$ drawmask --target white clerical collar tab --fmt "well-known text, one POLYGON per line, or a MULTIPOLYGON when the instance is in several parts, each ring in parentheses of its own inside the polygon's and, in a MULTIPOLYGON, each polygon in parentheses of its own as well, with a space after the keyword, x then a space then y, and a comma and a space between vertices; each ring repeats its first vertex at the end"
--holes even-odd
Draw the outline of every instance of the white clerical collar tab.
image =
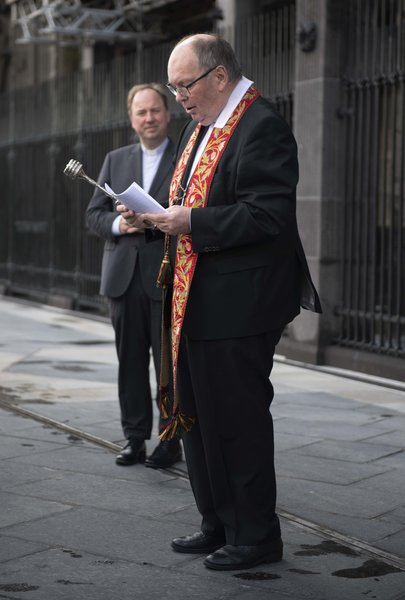
POLYGON ((213 127, 219 128, 223 128, 226 124, 228 120, 239 103, 242 99, 246 92, 253 83, 252 81, 243 76, 237 84, 231 94, 226 105, 218 117, 213 127))

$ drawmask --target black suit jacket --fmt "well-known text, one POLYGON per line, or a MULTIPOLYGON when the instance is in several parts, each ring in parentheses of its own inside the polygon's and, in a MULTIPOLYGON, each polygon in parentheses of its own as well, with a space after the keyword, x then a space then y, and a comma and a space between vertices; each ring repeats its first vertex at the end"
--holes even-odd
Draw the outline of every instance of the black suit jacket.
MULTIPOLYGON (((163 245, 162 240, 158 238, 146 244, 144 233, 138 233, 119 236, 114 236, 111 231, 113 221, 118 215, 112 200, 96 188, 86 211, 86 221, 89 229, 104 239, 105 243, 102 264, 100 293, 110 297, 118 297, 125 293, 134 272, 136 262, 138 259, 144 286, 151 299, 161 300, 161 290, 156 287, 156 280, 163 255, 163 245)), ((140 144, 134 144, 111 151, 107 154, 98 178, 98 183, 103 186, 107 182, 116 193, 122 193, 134 180, 142 187, 142 150, 140 144)), ((173 144, 170 140, 148 193, 160 203, 167 206, 168 202, 168 192, 173 170, 174 148, 173 144)))
MULTIPOLYGON (((321 312, 320 301, 311 279, 297 228, 296 213, 296 187, 298 179, 298 170, 296 142, 288 125, 266 100, 259 97, 246 111, 237 126, 217 166, 210 189, 205 208, 192 210, 191 219, 193 250, 199 253, 183 324, 183 332, 193 339, 221 339, 254 335, 283 327, 299 313, 301 305, 308 309, 321 312)), ((181 153, 196 124, 190 123, 184 131, 179 147, 181 153)))

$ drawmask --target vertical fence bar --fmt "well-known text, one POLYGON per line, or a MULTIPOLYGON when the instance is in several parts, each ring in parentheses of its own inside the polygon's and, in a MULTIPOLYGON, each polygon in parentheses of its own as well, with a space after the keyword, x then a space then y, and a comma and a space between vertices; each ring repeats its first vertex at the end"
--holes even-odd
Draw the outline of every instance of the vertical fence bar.
POLYGON ((405 64, 403 4, 402 0, 353 0, 350 7, 346 66, 343 84, 346 90, 346 104, 352 116, 347 120, 346 135, 345 202, 345 236, 343 286, 339 344, 397 356, 405 356, 405 305, 403 293, 405 276, 404 219, 405 134, 404 81, 405 64))
MULTIPOLYGON (((0 97, 0 103, 11 110, 10 132, 4 133, 3 110, 0 116, 0 146, 5 147, 9 162, 7 174, 9 232, 1 240, 7 240, 7 255, 4 259, 1 274, 11 289, 27 290, 28 295, 34 287, 41 295, 53 294, 70 297, 74 305, 100 305, 98 286, 103 241, 89 235, 84 226, 84 211, 93 190, 84 182, 72 182, 62 175, 67 160, 74 158, 82 162, 90 175, 96 178, 106 151, 131 142, 126 106, 126 94, 129 87, 142 79, 142 69, 148 79, 165 83, 167 58, 173 44, 169 43, 135 52, 72 74, 0 97), (22 220, 13 208, 24 200, 25 216, 22 220), (17 175, 24 171, 24 178, 17 175), (14 114, 19 116, 13 121, 14 114)), ((261 92, 275 102, 282 113, 291 122, 293 95, 293 79, 295 28, 294 0, 283 0, 265 14, 246 20, 234 28, 237 51, 247 75, 251 75, 261 92)), ((174 116, 184 118, 182 108, 169 98, 174 116)), ((2 183, 6 176, 0 174, 2 183)))
POLYGON ((405 330, 404 315, 405 295, 405 279, 404 275, 405 269, 405 237, 404 233, 405 223, 405 203, 403 200, 405 197, 405 79, 403 76, 400 82, 400 106, 402 107, 401 114, 401 127, 402 135, 400 138, 401 156, 399 162, 398 171, 400 175, 398 190, 398 233, 397 256, 396 283, 397 282, 396 304, 397 314, 395 321, 395 326, 396 330, 395 337, 395 344, 398 351, 405 346, 405 330))

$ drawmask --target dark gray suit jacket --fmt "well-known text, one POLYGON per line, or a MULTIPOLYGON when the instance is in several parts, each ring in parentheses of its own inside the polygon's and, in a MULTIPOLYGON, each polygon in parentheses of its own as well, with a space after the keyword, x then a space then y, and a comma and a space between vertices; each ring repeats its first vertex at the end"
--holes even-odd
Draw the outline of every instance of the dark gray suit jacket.
MULTIPOLYGON (((256 335, 267 331, 281 329, 299 313, 300 305, 312 311, 321 312, 319 297, 312 281, 298 232, 296 217, 296 186, 298 179, 297 146, 290 128, 265 99, 259 97, 244 113, 217 165, 208 195, 206 208, 191 211, 192 246, 198 257, 184 319, 183 332, 193 339, 223 339, 256 335)), ((179 155, 195 127, 193 121, 184 130, 179 143, 179 155)))
MULTIPOLYGON (((144 233, 138 233, 119 236, 114 236, 111 231, 113 222, 118 215, 112 200, 96 188, 86 211, 86 222, 89 229, 105 240, 101 277, 100 294, 115 298, 124 294, 130 283, 137 260, 139 263, 143 284, 150 298, 154 300, 161 300, 161 290, 156 287, 156 280, 163 255, 163 242, 161 238, 146 244, 144 233)), ((107 154, 98 178, 98 183, 103 186, 107 182, 116 193, 122 193, 134 180, 142 187, 142 152, 140 144, 134 144, 111 151, 107 154)), ((169 187, 173 170, 174 148, 173 143, 169 141, 150 189, 149 194, 163 205, 167 206, 169 187)))

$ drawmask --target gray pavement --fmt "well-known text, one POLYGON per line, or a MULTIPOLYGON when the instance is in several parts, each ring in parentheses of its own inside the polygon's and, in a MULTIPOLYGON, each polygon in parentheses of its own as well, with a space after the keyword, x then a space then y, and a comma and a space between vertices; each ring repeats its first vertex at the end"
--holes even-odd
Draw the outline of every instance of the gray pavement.
MULTIPOLYGON (((272 411, 275 423, 278 500, 285 546, 285 559, 280 563, 240 572, 223 573, 206 570, 200 557, 175 554, 170 548, 170 539, 199 529, 199 517, 195 508, 184 462, 167 471, 154 471, 143 466, 121 467, 115 465, 114 454, 122 442, 115 382, 117 367, 111 325, 105 320, 3 297, 0 303, 0 599, 69 600, 205 599, 276 600, 405 600, 405 384, 364 378, 346 372, 304 368, 278 357, 272 377, 276 393, 272 411)), ((156 431, 147 448, 150 452, 157 442, 156 431)))

